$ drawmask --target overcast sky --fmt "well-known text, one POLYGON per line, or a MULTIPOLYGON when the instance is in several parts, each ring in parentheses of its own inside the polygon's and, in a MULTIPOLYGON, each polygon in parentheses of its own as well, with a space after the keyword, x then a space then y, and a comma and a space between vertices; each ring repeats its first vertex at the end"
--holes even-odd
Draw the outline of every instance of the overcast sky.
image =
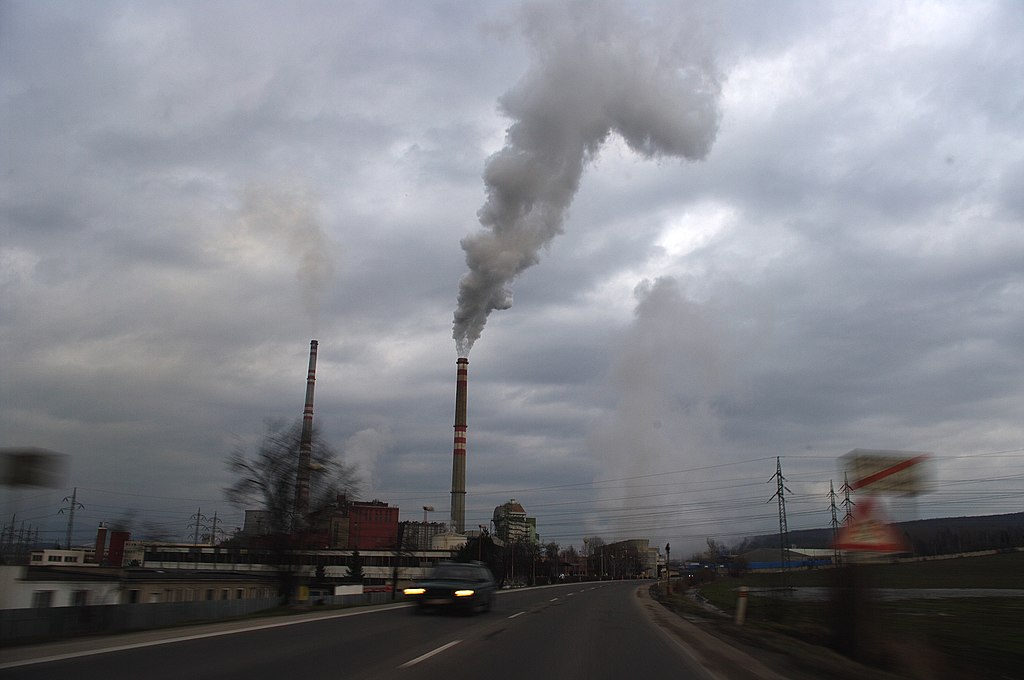
POLYGON ((144 523, 182 539, 195 512, 240 526, 242 512, 224 501, 227 454, 259 440, 266 420, 300 418, 310 339, 319 339, 315 418, 329 440, 362 472, 363 496, 400 506, 402 519, 448 519, 457 349, 452 330, 470 350, 466 526, 486 522, 495 506, 514 497, 537 519, 542 540, 581 547, 583 537, 647 538, 687 555, 711 537, 728 544, 779 528, 773 476, 781 456, 790 529, 830 527, 828 484, 843 485, 839 457, 854 448, 932 451, 933 491, 889 509, 898 519, 1019 512, 1024 494, 1024 4, 1017 2, 562 3, 356 2, 3 2, 0 7, 0 446, 40 446, 71 456, 66 489, 4 491, 6 516, 62 541, 67 496, 77 486, 82 536, 100 521, 144 523))

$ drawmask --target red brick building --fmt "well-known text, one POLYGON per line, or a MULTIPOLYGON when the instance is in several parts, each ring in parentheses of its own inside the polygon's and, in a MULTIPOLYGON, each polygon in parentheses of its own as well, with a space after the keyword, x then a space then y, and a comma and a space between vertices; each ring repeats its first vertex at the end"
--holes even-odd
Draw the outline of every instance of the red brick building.
POLYGON ((325 548, 334 549, 378 550, 396 548, 398 543, 399 527, 399 508, 378 500, 366 502, 350 501, 344 496, 339 496, 335 504, 310 515, 310 521, 312 532, 321 537, 325 548))
POLYGON ((349 548, 364 550, 375 550, 396 548, 398 541, 398 531, 399 507, 389 507, 387 503, 375 500, 370 502, 351 502, 348 507, 349 531, 349 548))

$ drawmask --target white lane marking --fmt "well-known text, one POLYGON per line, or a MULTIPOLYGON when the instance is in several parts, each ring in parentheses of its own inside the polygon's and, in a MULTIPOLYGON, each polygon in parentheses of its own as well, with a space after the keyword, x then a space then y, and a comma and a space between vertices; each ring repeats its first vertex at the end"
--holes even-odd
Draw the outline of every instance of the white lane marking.
POLYGON ((181 636, 135 643, 76 651, 44 657, 38 657, 8 662, 0 663, 0 670, 29 665, 45 663, 95 655, 117 652, 194 640, 249 632, 266 629, 367 614, 412 606, 408 604, 397 604, 372 610, 352 611, 318 617, 297 619, 251 626, 230 630, 214 631, 206 633, 181 636))
POLYGON ((548 601, 552 602, 556 601, 560 598, 556 597, 554 598, 552 598, 548 601))
POLYGON ((570 597, 576 594, 575 592, 572 592, 567 594, 567 597, 570 597))
POLYGON ((509 619, 513 619, 526 613, 525 611, 521 611, 507 617, 509 619))
POLYGON ((433 650, 407 662, 398 667, 400 668, 406 668, 415 665, 460 643, 462 640, 455 640, 451 642, 433 650))

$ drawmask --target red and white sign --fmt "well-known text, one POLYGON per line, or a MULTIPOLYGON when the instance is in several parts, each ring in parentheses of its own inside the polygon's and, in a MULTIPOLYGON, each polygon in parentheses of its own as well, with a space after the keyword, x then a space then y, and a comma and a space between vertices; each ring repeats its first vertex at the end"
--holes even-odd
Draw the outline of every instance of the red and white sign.
POLYGON ((860 490, 869 489, 872 493, 889 492, 899 494, 917 494, 925 490, 924 462, 930 458, 930 454, 921 452, 855 449, 841 458, 850 481, 851 490, 860 490))
POLYGON ((900 536, 884 518, 876 506, 874 501, 868 499, 860 505, 858 512, 859 516, 850 524, 840 529, 836 541, 835 547, 841 550, 886 553, 906 552, 909 548, 900 536))

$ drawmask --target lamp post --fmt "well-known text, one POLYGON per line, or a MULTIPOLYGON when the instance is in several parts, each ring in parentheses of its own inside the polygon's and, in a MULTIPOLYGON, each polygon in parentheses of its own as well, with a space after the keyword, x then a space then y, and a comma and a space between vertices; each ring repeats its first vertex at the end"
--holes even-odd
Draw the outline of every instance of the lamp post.
POLYGON ((418 542, 421 549, 426 549, 430 548, 431 538, 429 534, 428 521, 428 512, 433 512, 435 507, 426 505, 422 507, 424 514, 423 524, 418 542))
POLYGON ((670 544, 667 542, 665 547, 666 553, 666 592, 671 595, 671 584, 670 577, 671 579, 670 567, 670 544))

